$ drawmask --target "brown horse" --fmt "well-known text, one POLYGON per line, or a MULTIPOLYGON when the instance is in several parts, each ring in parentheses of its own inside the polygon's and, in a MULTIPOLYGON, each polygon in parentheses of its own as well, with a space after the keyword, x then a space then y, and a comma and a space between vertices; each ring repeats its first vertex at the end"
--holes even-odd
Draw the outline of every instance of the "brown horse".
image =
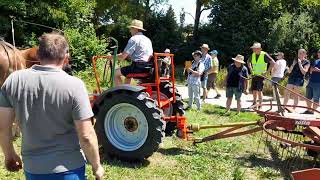
MULTIPOLYGON (((5 80, 9 75, 11 73, 17 70, 19 70, 31 67, 33 64, 37 64, 39 62, 36 57, 37 49, 38 48, 32 48, 24 50, 19 50, 15 48, 15 47, 8 43, 0 40, 0 87, 2 86, 5 80)), ((13 135, 14 137, 18 137, 20 135, 20 131, 19 128, 15 122, 12 129, 13 135)))

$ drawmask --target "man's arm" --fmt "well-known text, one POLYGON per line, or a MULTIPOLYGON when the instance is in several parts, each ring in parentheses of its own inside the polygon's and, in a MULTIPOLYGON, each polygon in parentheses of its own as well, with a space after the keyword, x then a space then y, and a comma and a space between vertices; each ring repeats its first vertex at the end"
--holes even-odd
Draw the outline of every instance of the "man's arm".
POLYGON ((80 141, 80 145, 93 169, 93 172, 97 179, 101 180, 104 172, 102 167, 100 163, 100 159, 98 149, 98 143, 95 131, 91 122, 91 118, 93 115, 87 91, 83 82, 79 80, 79 84, 76 89, 73 89, 73 102, 72 115, 77 133, 80 141))
POLYGON ((320 69, 317 67, 310 67, 312 68, 312 72, 320 72, 320 69))
POLYGON ((77 120, 75 121, 75 125, 78 135, 80 141, 80 145, 86 157, 91 165, 93 169, 93 171, 96 177, 102 179, 103 173, 104 175, 104 170, 102 166, 101 166, 99 153, 97 137, 94 129, 90 119, 87 119, 83 120, 77 120))
POLYGON ((12 171, 19 171, 22 167, 22 163, 20 158, 17 154, 14 148, 13 143, 12 130, 12 126, 14 118, 14 111, 12 108, 6 107, 0 107, 0 145, 5 157, 5 165, 7 170, 12 171))
POLYGON ((252 69, 253 71, 252 66, 252 65, 250 61, 248 61, 248 66, 249 70, 251 73, 252 74, 253 73, 252 69))
POLYGON ((272 68, 274 67, 275 63, 274 59, 268 54, 266 54, 267 57, 269 61, 269 65, 270 64, 268 69, 267 74, 271 74, 272 68))
POLYGON ((309 64, 304 67, 302 65, 301 60, 298 60, 298 62, 299 68, 302 74, 305 75, 308 71, 310 67, 310 64, 309 64))
POLYGON ((129 54, 125 52, 121 53, 120 53, 117 55, 119 60, 125 60, 128 56, 129 54))

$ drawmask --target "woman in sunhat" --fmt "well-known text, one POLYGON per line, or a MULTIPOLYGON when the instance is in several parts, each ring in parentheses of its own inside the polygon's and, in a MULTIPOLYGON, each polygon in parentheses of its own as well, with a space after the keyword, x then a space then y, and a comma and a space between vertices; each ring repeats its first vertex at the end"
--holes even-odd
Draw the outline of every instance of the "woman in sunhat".
POLYGON ((226 95, 227 99, 226 106, 226 113, 229 113, 232 101, 233 95, 237 101, 237 113, 239 114, 241 110, 241 97, 242 93, 248 94, 248 89, 247 91, 248 83, 248 82, 246 78, 248 78, 248 71, 246 67, 243 65, 245 64, 244 60, 244 56, 240 55, 238 55, 234 58, 232 58, 235 62, 228 67, 228 71, 226 79, 226 95))
POLYGON ((197 107, 198 111, 199 110, 201 109, 200 92, 201 82, 200 78, 205 69, 204 64, 199 60, 201 60, 202 52, 200 51, 196 51, 192 53, 194 60, 191 67, 187 70, 189 74, 188 77, 188 87, 189 101, 187 109, 192 108, 193 102, 195 100, 197 107))

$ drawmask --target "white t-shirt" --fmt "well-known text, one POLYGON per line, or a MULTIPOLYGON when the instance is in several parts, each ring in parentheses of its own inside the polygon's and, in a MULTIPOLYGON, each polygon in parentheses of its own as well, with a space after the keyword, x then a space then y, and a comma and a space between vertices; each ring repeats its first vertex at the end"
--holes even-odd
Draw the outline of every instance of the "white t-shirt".
POLYGON ((283 59, 278 60, 276 61, 272 71, 271 76, 274 77, 282 78, 284 77, 284 73, 286 68, 286 61, 283 59))

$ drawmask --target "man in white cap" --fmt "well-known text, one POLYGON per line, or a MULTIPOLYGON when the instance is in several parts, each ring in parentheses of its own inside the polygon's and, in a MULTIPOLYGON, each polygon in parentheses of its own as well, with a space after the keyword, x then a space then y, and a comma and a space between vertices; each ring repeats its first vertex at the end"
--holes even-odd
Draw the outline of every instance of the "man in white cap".
MULTIPOLYGON (((171 59, 170 56, 167 56, 163 58, 161 64, 161 73, 163 77, 169 77, 170 75, 170 71, 169 73, 171 63, 171 59)), ((170 54, 171 50, 170 52, 170 49, 166 48, 168 49, 165 49, 164 53, 166 54, 170 54)))
POLYGON ((270 74, 275 62, 269 54, 263 51, 262 50, 261 44, 257 42, 255 42, 251 48, 253 52, 249 59, 248 60, 248 66, 253 76, 252 80, 251 87, 253 94, 253 105, 256 105, 257 97, 259 97, 259 104, 258 108, 261 108, 261 106, 263 98, 263 94, 262 92, 264 83, 263 85, 264 78, 260 76, 265 76, 266 74, 270 74), (270 64, 268 70, 268 63, 270 64))
POLYGON ((227 99, 226 106, 226 113, 229 113, 231 104, 232 102, 233 95, 234 95, 236 100, 237 100, 237 113, 239 114, 241 110, 241 97, 242 93, 248 94, 247 86, 248 82, 246 78, 248 78, 248 71, 246 67, 243 65, 245 64, 244 60, 244 56, 238 54, 235 58, 231 58, 234 60, 234 63, 229 66, 227 70, 228 70, 227 77, 225 78, 226 80, 226 95, 227 99))
POLYGON ((216 50, 214 50, 210 52, 212 59, 212 68, 210 69, 208 73, 207 88, 208 94, 211 88, 215 90, 216 94, 215 99, 219 99, 221 96, 216 86, 216 80, 218 75, 219 69, 219 61, 217 57, 218 53, 218 51, 216 50))
POLYGON ((203 90, 203 94, 202 98, 204 102, 207 97, 207 89, 208 73, 209 71, 212 67, 212 58, 209 54, 208 52, 210 49, 208 44, 204 44, 199 48, 201 48, 202 56, 201 62, 204 64, 205 68, 205 69, 202 75, 201 80, 201 86, 203 90))
MULTIPOLYGON (((123 60, 127 58, 128 56, 132 60, 132 64, 128 66, 117 69, 115 75, 115 82, 116 86, 122 85, 122 81, 121 76, 125 76, 125 78, 128 74, 135 73, 146 73, 150 71, 148 67, 149 62, 153 53, 152 41, 141 32, 146 31, 143 27, 143 22, 139 20, 133 20, 130 26, 129 26, 132 37, 129 40, 123 52, 119 54, 118 55, 119 60, 123 60)), ((126 78, 126 80, 125 84, 130 84, 131 80, 130 78, 126 78)), ((108 59, 112 59, 114 57, 112 56, 107 56, 108 59)))

